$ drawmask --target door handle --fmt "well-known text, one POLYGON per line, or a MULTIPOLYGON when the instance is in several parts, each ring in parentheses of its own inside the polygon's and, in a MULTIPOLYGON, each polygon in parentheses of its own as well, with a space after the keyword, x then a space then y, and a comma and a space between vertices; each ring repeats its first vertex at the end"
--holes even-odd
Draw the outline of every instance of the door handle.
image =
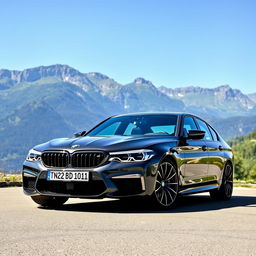
POLYGON ((203 145, 202 148, 203 151, 206 151, 207 150, 207 146, 205 145, 203 145))
POLYGON ((219 149, 220 151, 224 149, 223 148, 220 144, 219 149))

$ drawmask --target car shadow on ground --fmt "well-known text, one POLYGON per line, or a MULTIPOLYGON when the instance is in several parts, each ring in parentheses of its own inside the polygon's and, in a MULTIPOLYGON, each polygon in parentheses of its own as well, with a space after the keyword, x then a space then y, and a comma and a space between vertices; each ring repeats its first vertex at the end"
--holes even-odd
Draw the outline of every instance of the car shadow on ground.
POLYGON ((227 201, 217 201, 213 200, 207 195, 191 195, 189 196, 182 196, 178 198, 176 205, 173 209, 163 210, 156 209, 150 205, 145 203, 141 200, 137 201, 138 200, 101 200, 90 202, 82 203, 73 203, 69 204, 68 202, 62 206, 53 210, 62 211, 92 212, 119 213, 174 213, 195 212, 210 211, 230 208, 239 207, 256 207, 256 197, 250 196, 233 196, 231 200, 227 201))

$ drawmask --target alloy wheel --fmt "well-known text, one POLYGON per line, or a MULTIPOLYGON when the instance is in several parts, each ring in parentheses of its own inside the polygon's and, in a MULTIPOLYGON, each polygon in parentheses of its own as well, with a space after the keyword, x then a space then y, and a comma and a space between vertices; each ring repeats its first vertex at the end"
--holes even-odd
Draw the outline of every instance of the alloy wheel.
POLYGON ((161 205, 165 207, 167 207, 173 204, 177 196, 178 190, 178 177, 177 172, 173 164, 169 162, 164 162, 159 165, 157 176, 155 190, 155 195, 157 202, 161 205))
POLYGON ((233 189, 233 172, 232 168, 229 164, 227 165, 226 166, 225 171, 223 175, 224 175, 223 180, 223 184, 226 196, 229 197, 231 197, 233 189))

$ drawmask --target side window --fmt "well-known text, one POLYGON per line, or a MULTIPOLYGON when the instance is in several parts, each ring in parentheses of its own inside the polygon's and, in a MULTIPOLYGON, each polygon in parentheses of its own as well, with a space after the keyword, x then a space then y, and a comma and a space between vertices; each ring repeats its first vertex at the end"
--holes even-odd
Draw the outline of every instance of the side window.
POLYGON ((218 141, 218 137, 215 131, 209 126, 207 127, 209 128, 212 135, 214 141, 218 141))
POLYGON ((184 119, 183 128, 183 132, 185 129, 187 133, 189 130, 197 130, 197 127, 195 123, 193 118, 190 116, 185 116, 184 119))
POLYGON ((204 121, 201 120, 196 118, 196 120, 199 126, 200 130, 205 131, 205 135, 204 139, 207 140, 212 140, 212 137, 209 129, 207 125, 204 121))

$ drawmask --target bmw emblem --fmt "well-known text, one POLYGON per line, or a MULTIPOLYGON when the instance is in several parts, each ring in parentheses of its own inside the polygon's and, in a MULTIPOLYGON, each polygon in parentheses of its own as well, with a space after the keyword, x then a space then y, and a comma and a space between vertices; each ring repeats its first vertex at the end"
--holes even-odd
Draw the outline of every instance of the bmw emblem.
POLYGON ((80 145, 76 144, 71 146, 72 149, 80 147, 80 145))

